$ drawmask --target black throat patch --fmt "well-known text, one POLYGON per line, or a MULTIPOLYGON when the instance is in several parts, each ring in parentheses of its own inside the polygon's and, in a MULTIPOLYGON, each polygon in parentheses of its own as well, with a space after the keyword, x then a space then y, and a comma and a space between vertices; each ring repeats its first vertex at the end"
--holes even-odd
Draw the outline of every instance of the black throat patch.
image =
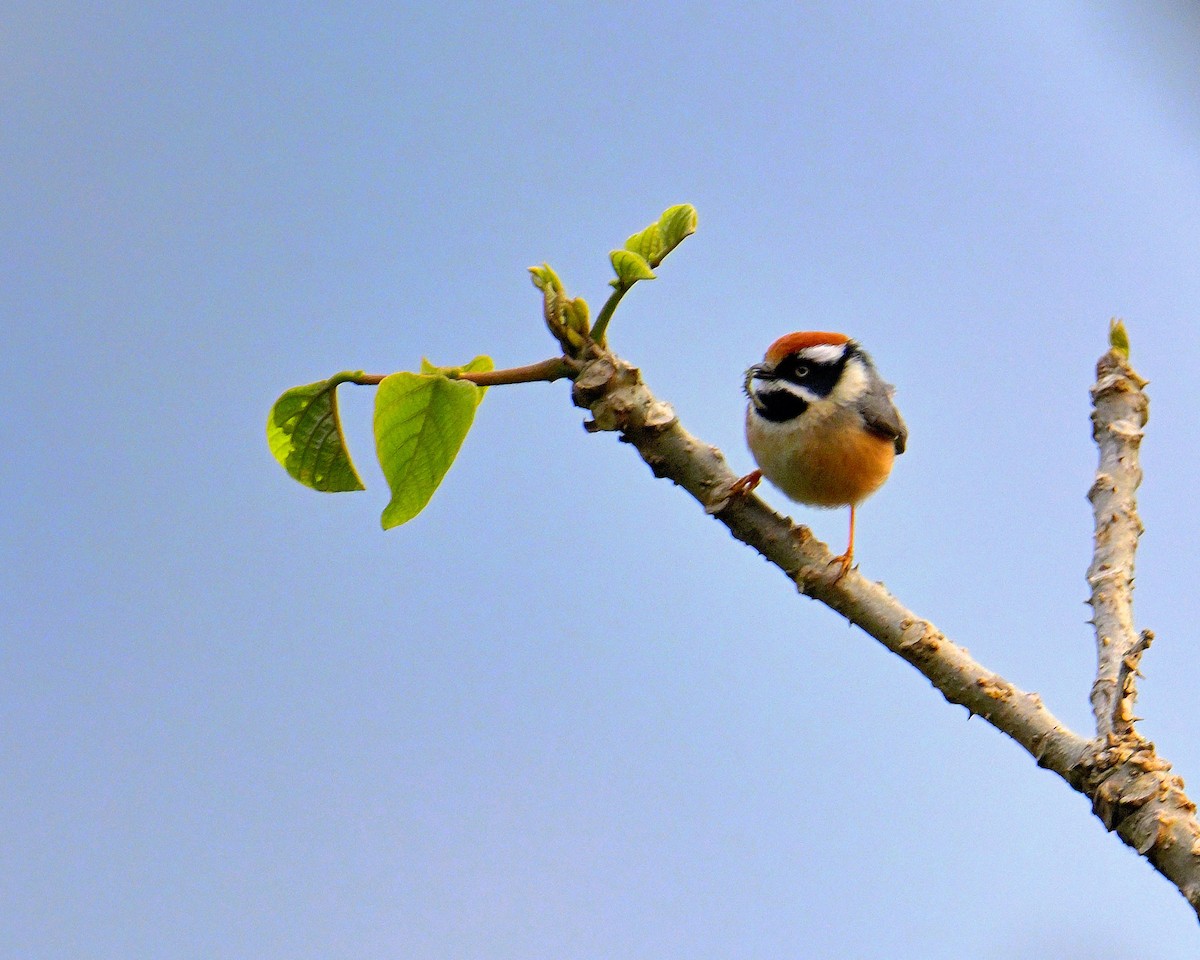
POLYGON ((755 406, 756 412, 766 420, 777 423, 787 421, 799 416, 808 408, 809 404, 806 400, 790 390, 780 386, 772 387, 769 382, 755 392, 756 401, 755 406))

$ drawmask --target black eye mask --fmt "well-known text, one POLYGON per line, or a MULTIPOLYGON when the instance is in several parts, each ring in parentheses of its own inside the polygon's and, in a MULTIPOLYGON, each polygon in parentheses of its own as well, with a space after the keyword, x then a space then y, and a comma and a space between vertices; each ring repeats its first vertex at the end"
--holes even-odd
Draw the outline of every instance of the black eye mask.
POLYGON ((829 362, 818 362, 799 354, 789 354, 778 363, 774 371, 774 378, 781 380, 785 380, 803 387, 817 397, 828 397, 833 390, 841 377, 847 362, 854 352, 854 348, 850 347, 836 360, 829 362))

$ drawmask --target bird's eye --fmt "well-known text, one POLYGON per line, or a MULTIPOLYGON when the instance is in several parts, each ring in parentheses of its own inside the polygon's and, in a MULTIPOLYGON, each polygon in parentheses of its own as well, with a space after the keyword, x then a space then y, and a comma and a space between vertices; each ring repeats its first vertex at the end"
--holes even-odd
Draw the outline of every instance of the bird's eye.
POLYGON ((795 370, 795 376, 798 378, 802 378, 808 376, 810 370, 808 366, 802 365, 798 365, 795 370))

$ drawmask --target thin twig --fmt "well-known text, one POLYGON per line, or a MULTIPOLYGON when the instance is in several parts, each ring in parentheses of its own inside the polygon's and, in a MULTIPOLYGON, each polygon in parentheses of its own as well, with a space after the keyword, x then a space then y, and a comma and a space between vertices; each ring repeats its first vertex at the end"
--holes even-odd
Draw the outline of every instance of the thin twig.
MULTIPOLYGON (((567 358, 562 356, 550 358, 533 364, 520 367, 488 371, 465 371, 458 373, 445 374, 455 379, 461 379, 483 387, 538 382, 552 382, 572 376, 577 371, 577 365, 567 358)), ((342 382, 349 382, 361 385, 379 385, 388 375, 376 374, 360 374, 343 378, 342 382)))
POLYGON ((606 331, 616 308, 631 286, 618 282, 612 294, 610 294, 602 308, 592 328, 591 335, 592 339, 603 349, 606 344, 606 331))
POLYGON ((573 375, 577 368, 564 357, 559 356, 522 367, 488 371, 468 371, 458 374, 457 378, 471 382, 479 386, 492 386, 538 382, 553 382, 573 375))

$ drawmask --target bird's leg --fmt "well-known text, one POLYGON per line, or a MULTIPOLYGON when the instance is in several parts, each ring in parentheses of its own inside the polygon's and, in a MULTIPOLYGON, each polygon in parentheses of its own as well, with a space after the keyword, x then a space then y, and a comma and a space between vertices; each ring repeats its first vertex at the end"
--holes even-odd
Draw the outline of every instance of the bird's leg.
POLYGON ((830 564, 840 564, 841 570, 834 582, 840 581, 850 570, 853 558, 855 531, 856 505, 850 504, 849 538, 848 545, 844 554, 833 558, 830 564))
POLYGON ((742 477, 733 483, 729 490, 729 496, 745 496, 752 492, 759 484, 762 478, 762 471, 757 469, 742 477))

